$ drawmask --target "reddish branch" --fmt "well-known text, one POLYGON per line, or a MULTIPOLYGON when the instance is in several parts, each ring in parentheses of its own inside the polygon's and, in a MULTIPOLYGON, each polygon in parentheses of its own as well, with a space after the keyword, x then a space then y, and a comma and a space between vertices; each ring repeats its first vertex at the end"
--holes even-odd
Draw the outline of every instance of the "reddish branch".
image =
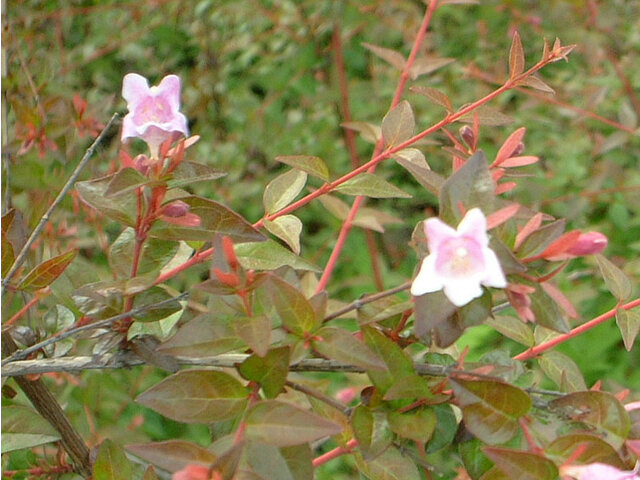
POLYGON ((324 464, 330 461, 343 455, 351 452, 358 444, 357 439, 350 439, 344 447, 338 447, 320 456, 315 458, 312 463, 314 468, 324 464))
POLYGON ((591 320, 575 328, 569 332, 558 336, 548 341, 531 348, 514 357, 514 359, 522 361, 533 358, 557 345, 577 336, 597 326, 614 317, 619 309, 629 310, 640 305, 640 297, 623 305, 618 306, 591 320))

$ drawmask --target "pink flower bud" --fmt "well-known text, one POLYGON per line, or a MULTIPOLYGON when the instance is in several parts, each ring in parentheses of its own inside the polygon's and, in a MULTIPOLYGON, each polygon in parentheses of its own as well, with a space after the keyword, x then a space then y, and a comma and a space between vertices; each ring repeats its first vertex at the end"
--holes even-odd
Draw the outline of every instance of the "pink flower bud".
POLYGON ((182 201, 178 200, 167 205, 162 209, 161 214, 170 217, 181 217, 187 214, 190 208, 188 204, 182 201))
POLYGON ((605 249, 608 243, 607 237, 600 232, 590 232, 582 233, 577 240, 566 252, 568 254, 572 256, 581 256, 599 253, 605 249))
POLYGON ((335 394, 335 398, 339 401, 345 404, 349 404, 359 393, 361 387, 348 387, 340 390, 335 394))

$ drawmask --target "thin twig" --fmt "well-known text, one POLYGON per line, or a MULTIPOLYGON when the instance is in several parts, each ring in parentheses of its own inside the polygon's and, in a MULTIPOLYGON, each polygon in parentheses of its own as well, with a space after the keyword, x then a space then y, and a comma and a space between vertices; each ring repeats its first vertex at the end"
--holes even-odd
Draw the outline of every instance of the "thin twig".
POLYGON ((286 385, 295 390, 306 394, 313 397, 326 404, 336 409, 345 414, 351 409, 339 401, 325 395, 325 394, 305 385, 290 381, 286 381, 286 385))
POLYGON ((92 156, 96 148, 102 141, 110 128, 119 117, 118 113, 115 113, 102 131, 85 153, 85 154, 56 198, 42 217, 18 255, 9 271, 2 281, 1 288, 1 293, 4 293, 6 287, 18 270, 26 258, 32 245, 39 236, 52 213, 57 207, 74 184, 81 172, 92 156))
POLYGON ((18 351, 1 361, 2 367, 12 362, 25 359, 31 354, 36 352, 46 347, 84 331, 102 328, 109 326, 116 322, 151 309, 160 307, 170 303, 185 299, 188 295, 187 291, 179 296, 161 301, 156 303, 132 309, 124 313, 102 320, 70 329, 27 348, 18 351))
POLYGON ((410 281, 399 286, 353 301, 348 305, 328 315, 324 318, 323 322, 327 322, 343 315, 353 310, 359 309, 364 305, 395 294, 408 289, 411 285, 410 281))

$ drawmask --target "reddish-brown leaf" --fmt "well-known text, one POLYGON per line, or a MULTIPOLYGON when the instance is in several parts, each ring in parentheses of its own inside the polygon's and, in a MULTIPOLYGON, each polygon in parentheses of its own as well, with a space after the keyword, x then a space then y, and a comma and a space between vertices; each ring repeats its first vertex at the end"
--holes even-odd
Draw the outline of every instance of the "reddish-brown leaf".
POLYGON ((23 279, 18 288, 22 290, 32 291, 41 289, 51 284, 58 276, 62 274, 67 267, 73 260, 77 254, 77 250, 72 250, 65 253, 45 261, 37 266, 23 279))

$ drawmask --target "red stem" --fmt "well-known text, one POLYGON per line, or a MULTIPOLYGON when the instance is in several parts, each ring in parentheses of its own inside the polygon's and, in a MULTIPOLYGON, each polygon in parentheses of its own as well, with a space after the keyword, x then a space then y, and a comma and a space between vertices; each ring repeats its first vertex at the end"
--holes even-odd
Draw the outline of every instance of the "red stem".
POLYGON ((315 458, 312 463, 314 468, 315 468, 343 455, 351 452, 358 444, 357 439, 352 439, 347 442, 346 447, 338 447, 320 456, 315 458))
POLYGON ((40 295, 36 295, 26 304, 14 315, 8 320, 4 323, 4 327, 5 326, 11 325, 24 315, 24 313, 37 303, 42 297, 40 295))
MULTIPOLYGON (((337 264, 341 252, 352 227, 352 223, 365 198, 359 195, 354 201, 349 213, 340 230, 337 241, 323 272, 316 289, 316 293, 325 289, 337 264)), ((410 54, 403 70, 391 104, 390 109, 394 108, 399 102, 409 77, 409 72, 411 67, 414 63, 420 47, 424 39, 432 17, 437 7, 438 0, 432 0, 426 10, 424 18, 415 40, 410 54)), ((377 143, 373 156, 374 159, 379 157, 384 144, 384 139, 381 138, 377 143)), ((366 170, 372 174, 376 169, 377 163, 374 163, 366 170)))
MULTIPOLYGON (((330 192, 340 185, 363 172, 367 171, 391 155, 411 145, 417 141, 428 136, 492 100, 512 88, 520 81, 539 70, 550 62, 558 59, 552 53, 548 58, 542 59, 529 69, 517 76, 506 81, 503 85, 484 97, 446 116, 440 121, 402 143, 386 150, 376 155, 368 162, 354 169, 331 183, 326 183, 316 190, 279 211, 265 216, 253 224, 254 229, 264 227, 264 220, 271 220, 290 213, 300 208, 315 199, 330 192)), ((211 248, 198 254, 184 264, 169 271, 157 279, 156 283, 162 282, 188 267, 206 260, 214 252, 211 248)))
POLYGON ((533 358, 546 351, 597 326, 614 317, 618 309, 629 310, 640 305, 640 298, 639 298, 620 306, 618 306, 591 320, 575 328, 569 332, 561 335, 541 344, 531 348, 514 357, 515 360, 523 361, 533 358))
MULTIPOLYGON (((342 46, 340 34, 339 22, 336 21, 332 35, 332 39, 333 49, 335 53, 335 61, 339 84, 343 118, 345 122, 352 122, 350 107, 348 85, 345 66, 342 51, 342 46)), ((380 265, 373 231, 367 229, 365 232, 367 244, 371 261, 372 270, 376 288, 380 291, 384 289, 384 286, 380 270, 380 265)), ((352 129, 343 129, 343 133, 345 138, 345 143, 351 159, 352 168, 357 168, 360 164, 355 141, 356 135, 352 129)))
POLYGON ((73 467, 70 465, 61 465, 59 466, 35 467, 30 469, 20 470, 4 470, 2 474, 4 476, 12 477, 13 476, 20 473, 26 473, 30 475, 37 476, 42 476, 47 475, 69 473, 73 471, 73 467))

